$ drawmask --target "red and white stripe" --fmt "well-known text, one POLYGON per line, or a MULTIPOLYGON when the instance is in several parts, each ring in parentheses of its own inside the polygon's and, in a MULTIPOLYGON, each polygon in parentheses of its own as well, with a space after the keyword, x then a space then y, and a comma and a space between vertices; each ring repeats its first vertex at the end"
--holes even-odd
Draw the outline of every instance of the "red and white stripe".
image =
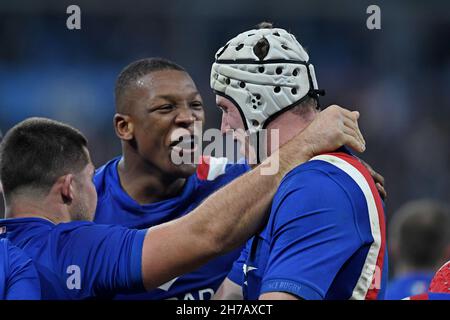
POLYGON ((207 156, 201 156, 199 164, 197 168, 197 175, 200 180, 206 180, 211 181, 215 179, 219 176, 225 173, 226 169, 226 165, 228 164, 228 159, 224 157, 219 158, 207 156))
POLYGON ((383 206, 374 182, 369 172, 356 158, 344 153, 330 153, 317 156, 311 159, 324 161, 337 167, 343 171, 351 177, 359 187, 363 193, 367 203, 371 232, 374 240, 370 247, 360 276, 350 298, 359 300, 368 299, 376 299, 381 281, 385 248, 385 223, 383 206))

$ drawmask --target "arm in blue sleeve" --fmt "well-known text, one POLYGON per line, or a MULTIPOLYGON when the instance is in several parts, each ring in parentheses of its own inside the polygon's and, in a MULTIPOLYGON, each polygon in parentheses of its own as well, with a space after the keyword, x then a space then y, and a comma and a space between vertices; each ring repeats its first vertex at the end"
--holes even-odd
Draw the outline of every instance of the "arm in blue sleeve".
POLYGON ((78 298, 110 296, 119 293, 137 293, 145 291, 142 276, 142 248, 147 229, 139 230, 128 229, 123 227, 86 223, 67 232, 62 232, 59 241, 59 256, 57 260, 62 273, 66 275, 68 288, 78 298), (78 286, 73 277, 76 272, 80 273, 81 282, 78 286))

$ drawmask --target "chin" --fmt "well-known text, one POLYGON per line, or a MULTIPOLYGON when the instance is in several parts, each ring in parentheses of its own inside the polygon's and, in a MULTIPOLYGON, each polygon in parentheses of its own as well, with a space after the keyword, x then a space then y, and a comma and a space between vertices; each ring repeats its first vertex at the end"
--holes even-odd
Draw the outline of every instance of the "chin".
POLYGON ((194 174, 196 170, 196 166, 191 164, 173 165, 172 163, 166 172, 166 173, 171 176, 177 178, 187 178, 193 174, 194 174))
POLYGON ((175 171, 178 173, 175 173, 181 177, 186 178, 190 176, 195 173, 197 166, 192 164, 184 164, 177 166, 175 171))

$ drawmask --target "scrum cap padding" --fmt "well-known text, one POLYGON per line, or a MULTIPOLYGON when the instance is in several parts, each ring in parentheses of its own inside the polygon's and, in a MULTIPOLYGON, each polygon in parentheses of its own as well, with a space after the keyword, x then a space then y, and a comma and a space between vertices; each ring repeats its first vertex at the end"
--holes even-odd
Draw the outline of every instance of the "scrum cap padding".
POLYGON ((279 112, 296 104, 308 95, 316 97, 319 92, 313 65, 309 63, 309 56, 293 35, 282 29, 256 29, 245 32, 232 39, 216 53, 216 60, 212 67, 210 82, 212 88, 217 94, 225 96, 234 102, 240 110, 246 126, 251 132, 255 132, 265 127, 267 120, 279 112))

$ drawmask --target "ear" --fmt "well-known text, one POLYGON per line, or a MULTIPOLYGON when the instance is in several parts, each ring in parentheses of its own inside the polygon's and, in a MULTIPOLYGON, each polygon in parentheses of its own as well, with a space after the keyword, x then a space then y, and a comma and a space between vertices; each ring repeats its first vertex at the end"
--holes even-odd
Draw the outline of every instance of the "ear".
POLYGON ((72 174, 68 174, 66 175, 61 177, 59 183, 60 181, 60 191, 62 199, 64 203, 70 205, 72 202, 74 198, 74 192, 73 188, 74 178, 72 174))
POLYGON ((113 123, 115 129, 116 135, 122 140, 126 140, 128 141, 133 139, 134 137, 134 128, 133 123, 130 116, 118 113, 114 114, 113 123))

